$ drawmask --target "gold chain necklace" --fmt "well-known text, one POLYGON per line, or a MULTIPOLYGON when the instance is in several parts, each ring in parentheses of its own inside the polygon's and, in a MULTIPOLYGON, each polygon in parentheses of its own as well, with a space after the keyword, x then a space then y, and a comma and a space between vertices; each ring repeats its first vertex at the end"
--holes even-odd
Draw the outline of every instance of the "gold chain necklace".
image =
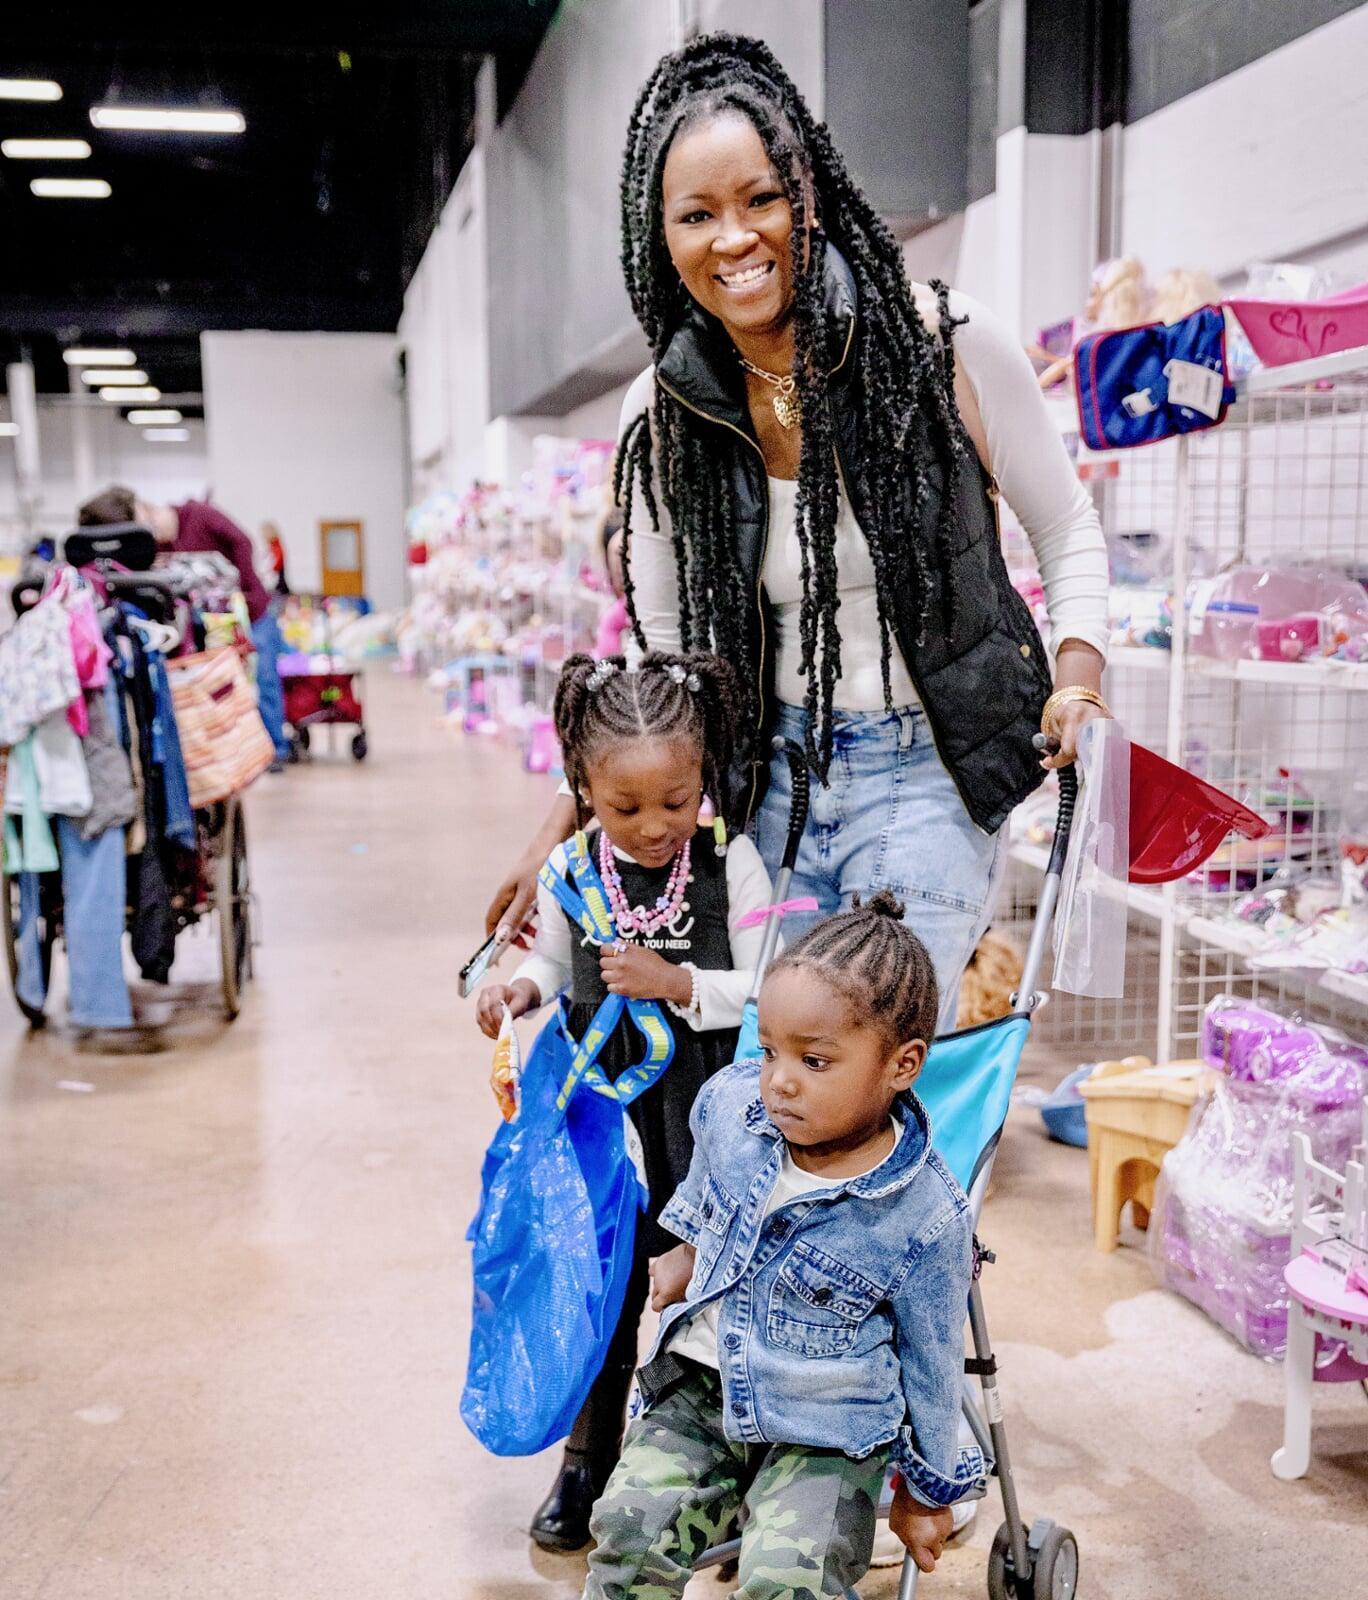
POLYGON ((796 392, 796 380, 792 374, 776 375, 751 362, 738 352, 738 359, 745 370, 760 378, 773 387, 772 405, 776 419, 784 430, 790 430, 801 421, 801 402, 796 392))

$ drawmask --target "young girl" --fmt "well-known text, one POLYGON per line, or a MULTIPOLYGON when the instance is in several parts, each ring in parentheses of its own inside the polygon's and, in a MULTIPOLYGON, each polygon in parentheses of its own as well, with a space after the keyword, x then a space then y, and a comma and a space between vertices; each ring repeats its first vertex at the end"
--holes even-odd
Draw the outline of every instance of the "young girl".
POLYGON ((912 1090, 937 1023, 937 984, 928 951, 900 921, 904 908, 885 891, 814 928, 773 965, 758 1002, 762 1059, 733 1066, 707 1085, 693 1109, 695 1151, 688 1177, 662 1216, 662 1225, 686 1242, 652 1264, 653 1305, 665 1313, 654 1349, 639 1378, 644 1405, 593 1520, 588 1600, 681 1595, 695 1560, 746 1506, 738 1594, 811 1600, 847 1591, 868 1568, 886 1462, 899 1473, 890 1522, 923 1571, 932 1570, 952 1526, 951 1504, 984 1484, 984 1462, 977 1448, 957 1447, 965 1308, 971 1277, 972 1220, 965 1196, 931 1148, 928 1117, 912 1090))
MULTIPOLYGON (((636 1260, 619 1325, 605 1364, 568 1440, 558 1480, 533 1521, 531 1535, 544 1549, 571 1550, 587 1543, 589 1514, 617 1459, 638 1347, 638 1324, 648 1293, 648 1261, 674 1243, 658 1226, 659 1213, 690 1169, 690 1111, 703 1083, 732 1060, 742 1010, 763 940, 763 925, 741 929, 737 920, 771 902, 771 884, 753 844, 698 821, 705 792, 723 809, 737 713, 736 679, 729 664, 712 656, 651 654, 629 672, 620 656, 598 662, 579 654, 564 664, 555 702, 556 726, 581 822, 591 810, 599 823, 586 840, 612 905, 618 938, 610 947, 590 944, 544 885, 538 893, 539 930, 533 952, 508 985, 488 985, 480 994, 477 1016, 486 1035, 496 1037, 504 1004, 517 1017, 569 991, 569 1032, 578 1040, 608 993, 663 1003, 674 1030, 675 1054, 661 1078, 629 1106, 641 1142, 651 1203, 637 1230, 636 1260)), ((642 1058, 642 1037, 625 1014, 597 1060, 613 1082, 642 1058)), ((569 872, 566 846, 557 846, 548 865, 562 877, 569 872)))

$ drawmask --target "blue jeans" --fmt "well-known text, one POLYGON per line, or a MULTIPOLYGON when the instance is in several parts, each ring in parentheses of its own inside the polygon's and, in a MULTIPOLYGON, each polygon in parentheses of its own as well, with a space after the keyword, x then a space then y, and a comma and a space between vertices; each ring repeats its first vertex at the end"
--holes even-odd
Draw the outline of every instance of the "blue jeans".
POLYGON ((257 687, 259 712, 274 746, 277 758, 286 759, 290 752, 290 746, 284 732, 284 698, 278 663, 283 643, 276 618, 269 609, 251 625, 252 638, 257 652, 257 687))
MULTIPOLYGON (((814 781, 806 827, 800 843, 790 895, 816 897, 819 911, 786 916, 782 929, 789 944, 819 920, 849 906, 855 892, 866 898, 879 888, 891 889, 906 907, 905 921, 929 949, 941 992, 940 1029, 953 1027, 962 973, 990 919, 992 897, 1004 856, 1005 829, 988 836, 974 824, 938 755, 923 711, 916 708, 891 713, 834 713, 833 759, 827 786, 814 781)), ((776 755, 771 764, 770 785, 755 822, 755 842, 771 874, 777 872, 787 833, 792 788, 786 759, 776 755)), ((775 732, 802 745, 807 716, 802 709, 782 705, 775 732)))
MULTIPOLYGON (((90 1028, 129 1028, 134 1022, 121 958, 125 918, 125 829, 113 825, 92 840, 82 840, 78 822, 59 816, 56 821, 61 857, 64 932, 69 970, 69 1017, 74 1026, 90 1028)), ((46 998, 38 940, 39 889, 37 875, 25 872, 20 879, 19 974, 15 989, 23 1002, 41 1011, 46 998)))

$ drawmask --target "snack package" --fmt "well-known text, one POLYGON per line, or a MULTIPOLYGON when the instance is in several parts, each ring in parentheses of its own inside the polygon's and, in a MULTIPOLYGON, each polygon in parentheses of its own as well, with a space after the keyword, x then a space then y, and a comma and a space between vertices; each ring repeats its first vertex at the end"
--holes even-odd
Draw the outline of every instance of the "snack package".
POLYGON ((490 1083, 504 1122, 514 1122, 519 1115, 521 1100, 520 1092, 521 1064, 520 1046, 512 1015, 507 1005, 504 1005, 500 1030, 494 1054, 490 1083))

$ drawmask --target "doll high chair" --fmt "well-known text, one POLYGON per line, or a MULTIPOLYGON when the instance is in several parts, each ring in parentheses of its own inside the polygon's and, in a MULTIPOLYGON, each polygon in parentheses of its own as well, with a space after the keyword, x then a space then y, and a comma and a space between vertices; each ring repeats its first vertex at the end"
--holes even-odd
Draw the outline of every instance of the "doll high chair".
POLYGON ((1363 1141, 1342 1175, 1315 1160, 1306 1134, 1293 1132, 1294 1186, 1293 1257, 1283 1274, 1289 1291, 1288 1341, 1285 1362, 1286 1397, 1283 1445, 1270 1458, 1274 1476, 1289 1481, 1302 1477, 1309 1467, 1314 1383, 1368 1381, 1368 1189, 1363 1158, 1368 1154, 1368 1098, 1364 1099, 1363 1141))

